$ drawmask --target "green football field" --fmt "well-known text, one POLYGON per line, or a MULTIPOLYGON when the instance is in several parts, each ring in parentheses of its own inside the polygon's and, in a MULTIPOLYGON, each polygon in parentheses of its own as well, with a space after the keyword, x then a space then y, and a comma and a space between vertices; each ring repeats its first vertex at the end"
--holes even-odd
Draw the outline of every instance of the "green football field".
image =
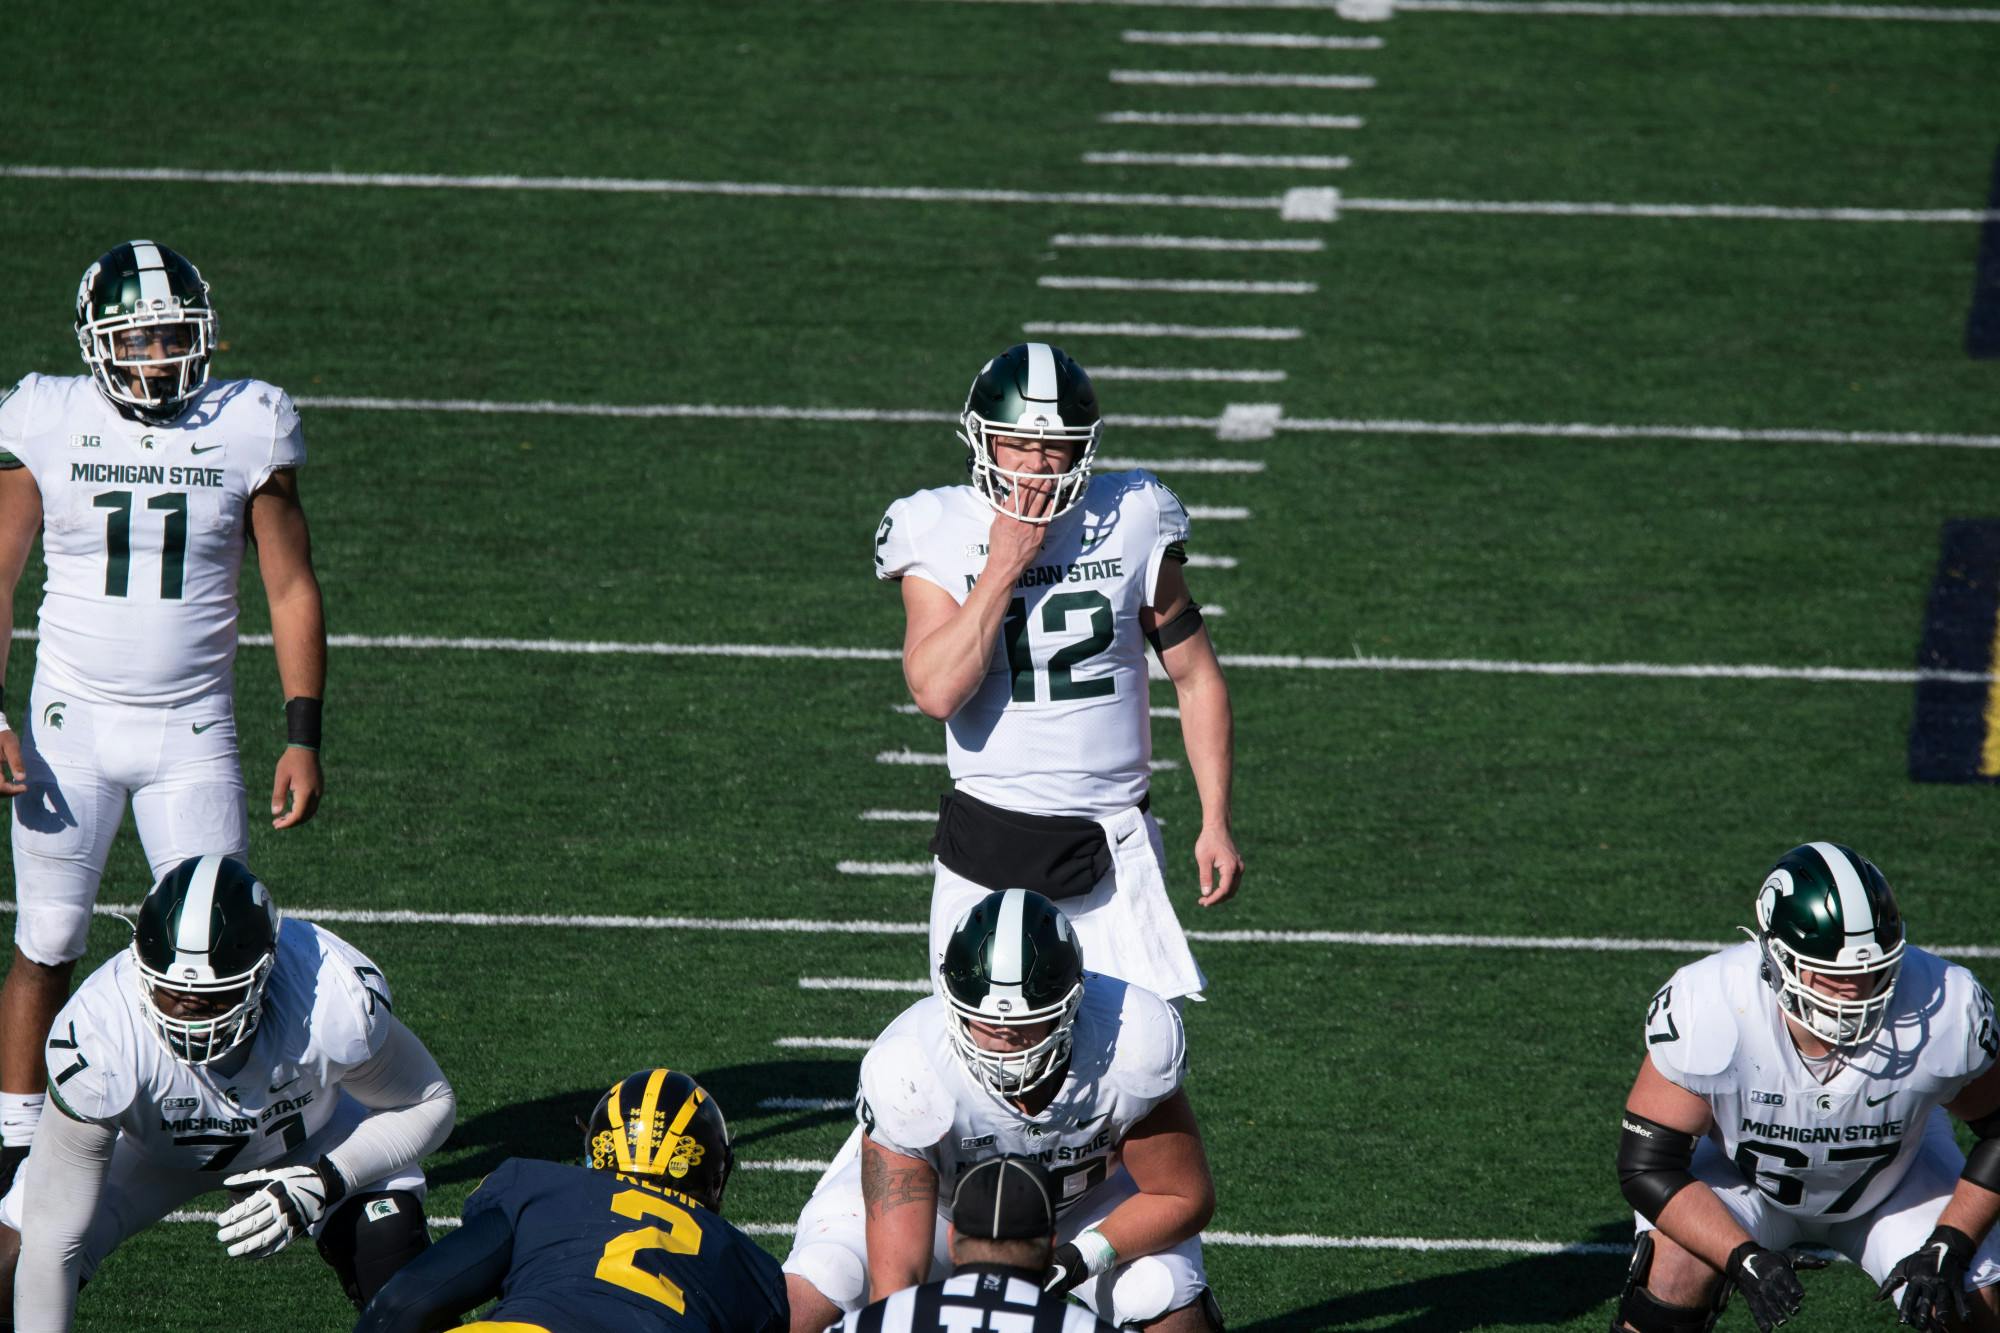
MULTIPOLYGON (((1196 797, 1172 716, 1157 719, 1155 800, 1211 999, 1189 1010, 1192 1096, 1218 1182, 1208 1269, 1234 1330, 1604 1328, 1631 1230, 1611 1165, 1648 997, 1671 972, 1745 923, 1765 866, 1801 840, 1843 840, 1879 861, 1900 894, 1913 937, 2000 981, 1994 783, 1911 780, 1917 674, 1946 523, 2000 519, 1999 364, 1966 351, 1996 153, 2000 10, 1965 8, 1767 14, 1422 4, 1370 21, 1321 3, 861 0, 367 6, 221 2, 156 17, 35 0, 12 6, 0 138, 0 375, 80 372, 69 320, 77 275, 110 244, 143 235, 196 260, 222 312, 218 374, 268 378, 299 398, 312 453, 302 481, 333 635, 323 813, 303 830, 252 829, 252 862, 291 912, 321 919, 373 956, 459 1092, 460 1126, 429 1167, 439 1220, 507 1155, 571 1156, 574 1117, 619 1075, 660 1062, 697 1072, 732 1116, 740 1163, 729 1211, 775 1251, 847 1125, 859 1051, 922 983, 928 817, 945 782, 942 728, 903 709, 898 597, 871 577, 870 540, 890 499, 964 476, 952 418, 983 359, 1028 336, 1053 340, 1098 374, 1108 465, 1153 467, 1193 509, 1190 579, 1227 666, 1237 719, 1236 833, 1249 867, 1238 901, 1194 908, 1196 797)), ((80 1300, 80 1329, 343 1330, 350 1312, 310 1245, 240 1268, 194 1219, 154 1227, 111 1258, 80 1300)), ((270 649, 245 644, 238 707, 255 814, 284 726, 270 649)), ((1849 1264, 1807 1277, 1806 1329, 1889 1329, 1863 1275, 1849 1264)), ((1990 610, 1958 633, 1976 716, 1994 641, 1990 610)), ((147 874, 128 830, 102 898, 133 903, 147 874)), ((19 641, 8 673, 19 726, 35 645, 19 641)), ((254 566, 244 579, 245 633, 267 627, 254 566)), ((87 967, 124 944, 124 926, 101 919, 87 967)), ((16 601, 16 633, 34 627, 38 563, 16 601)))

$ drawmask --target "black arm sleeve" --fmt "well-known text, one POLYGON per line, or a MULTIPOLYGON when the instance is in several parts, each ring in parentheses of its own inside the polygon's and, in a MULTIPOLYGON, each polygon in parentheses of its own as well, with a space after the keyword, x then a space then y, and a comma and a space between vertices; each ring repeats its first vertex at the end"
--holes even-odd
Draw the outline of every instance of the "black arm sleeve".
POLYGON ((2000 1192, 2000 1110, 1967 1124, 1978 1140, 1967 1157, 1961 1178, 1990 1191, 2000 1192))
POLYGON ((1650 1221, 1656 1221, 1671 1197, 1695 1180, 1689 1170, 1696 1141, 1696 1137, 1628 1112, 1623 1112, 1618 1168, 1622 1192, 1633 1208, 1650 1221))
POLYGON ((406 1265, 370 1300, 353 1333, 431 1333, 457 1325, 461 1316, 497 1296, 510 1267, 513 1233, 509 1220, 496 1210, 482 1211, 453 1234, 427 1249, 406 1265))

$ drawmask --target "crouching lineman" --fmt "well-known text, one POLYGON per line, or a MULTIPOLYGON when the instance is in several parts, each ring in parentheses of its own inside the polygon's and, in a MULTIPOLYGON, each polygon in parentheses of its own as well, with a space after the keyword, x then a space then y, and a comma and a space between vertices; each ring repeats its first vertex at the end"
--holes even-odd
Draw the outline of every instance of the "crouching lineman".
POLYGON ((69 1330, 80 1284, 119 1243, 206 1191, 227 1186, 235 1201, 220 1217, 217 1238, 232 1258, 261 1258, 309 1233, 357 1307, 427 1245, 420 1159, 444 1142, 454 1120, 454 1093, 422 1042, 391 1013, 389 987, 369 959, 326 930, 303 921, 284 921, 267 888, 235 859, 205 855, 172 867, 141 903, 131 946, 96 969, 59 1013, 47 1044, 51 1105, 23 1171, 0 1205, 0 1294, 10 1297, 17 1333, 69 1330))
POLYGON ((354 1333, 429 1333, 454 1326, 458 1316, 499 1296, 500 1304, 471 1329, 533 1333, 589 1333, 610 1328, 635 1333, 784 1333, 789 1321, 784 1280, 775 1260, 719 1215, 733 1160, 725 1119, 715 1101, 686 1073, 657 1068, 634 1073, 603 1094, 584 1127, 584 1166, 511 1158, 484 1180, 465 1205, 462 1227, 397 1274, 367 1307, 354 1333))
POLYGON ((1902 1322, 1927 1330, 2000 1329, 2000 1248, 1990 1230, 2000 1206, 2000 1044, 1991 997, 1966 970, 1905 944, 1904 927, 1889 886, 1875 865, 1846 847, 1818 841, 1786 852, 1761 884, 1752 939, 1682 968, 1653 998, 1646 1020, 1647 1055, 1626 1104, 1618 1168, 1626 1197, 1638 1212, 1639 1238, 1613 1326, 1643 1333, 1698 1333, 1712 1327, 1730 1286, 1740 1292, 1761 1330, 1786 1322, 1805 1298, 1794 1268, 1823 1264, 1786 1255, 1792 1245, 1826 1246, 1858 1262, 1879 1285, 1878 1299, 1897 1295, 1902 1322), (1969 1124, 1978 1144, 1963 1157, 1941 1108, 1969 1124))
POLYGON ((862 1061, 857 1127, 802 1211, 786 1268, 794 1333, 819 1333, 843 1313, 950 1271, 941 1201, 951 1199, 958 1178, 982 1160, 1003 1153, 1034 1157, 1051 1171, 1057 1199, 1059 1242, 1043 1285, 1055 1292, 1072 1292, 1107 1323, 1177 1333, 1220 1331, 1221 1317, 1207 1284, 1198 1234, 1214 1209, 1213 1185, 1196 1121, 1183 1090, 1186 1045, 1176 1010, 1147 990, 1083 970, 1082 952, 1067 918, 1043 896, 1012 888, 988 894, 964 915, 949 937, 932 995, 911 1006, 887 1027, 862 1061))

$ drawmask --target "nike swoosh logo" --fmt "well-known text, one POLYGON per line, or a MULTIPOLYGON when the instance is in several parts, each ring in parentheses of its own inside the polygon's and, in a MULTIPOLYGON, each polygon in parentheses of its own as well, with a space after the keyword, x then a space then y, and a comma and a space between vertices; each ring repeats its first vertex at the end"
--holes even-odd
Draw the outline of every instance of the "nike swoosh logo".
POLYGON ((1079 1123, 1077 1132, 1086 1132, 1108 1119, 1108 1112, 1097 1117, 1079 1123))
POLYGON ((192 724, 192 730, 194 734, 199 735, 219 724, 219 720, 204 724, 192 724))
POLYGON ((205 446, 190 446, 190 455, 200 455, 224 448, 225 446, 220 444, 205 446))
POLYGON ((282 1083, 274 1084, 269 1087, 269 1092, 273 1094, 277 1093, 283 1089, 298 1081, 301 1076, 296 1075, 282 1083))
POLYGON ((1877 1106, 1886 1101, 1895 1094, 1893 1092, 1877 1098, 1864 1098, 1864 1102, 1866 1106, 1871 1107, 1877 1106))

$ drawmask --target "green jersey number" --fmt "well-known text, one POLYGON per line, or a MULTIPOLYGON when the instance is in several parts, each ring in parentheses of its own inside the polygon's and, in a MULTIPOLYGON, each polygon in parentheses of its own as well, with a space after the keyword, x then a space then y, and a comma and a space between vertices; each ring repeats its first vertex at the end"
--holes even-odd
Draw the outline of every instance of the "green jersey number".
MULTIPOLYGON (((1096 589, 1054 593, 1043 600, 1040 610, 1040 630, 1043 635, 1061 635, 1070 631, 1072 615, 1086 615, 1090 634, 1055 651, 1046 661, 1047 699, 1055 703, 1115 695, 1116 681, 1108 677, 1077 681, 1073 670, 1110 647, 1114 637, 1114 615, 1111 601, 1096 589)), ((1016 702, 1034 702, 1038 696, 1037 669, 1025 598, 1013 598, 1003 625, 1012 683, 1011 697, 1016 702)))
MULTIPOLYGON (((105 581, 105 596, 122 598, 128 595, 131 549, 131 533, 134 495, 130 490, 115 490, 96 495, 93 506, 107 511, 107 563, 105 581)), ((164 513, 160 595, 162 599, 180 599, 183 595, 185 559, 187 542, 188 498, 185 492, 156 494, 146 502, 147 510, 164 513)))

